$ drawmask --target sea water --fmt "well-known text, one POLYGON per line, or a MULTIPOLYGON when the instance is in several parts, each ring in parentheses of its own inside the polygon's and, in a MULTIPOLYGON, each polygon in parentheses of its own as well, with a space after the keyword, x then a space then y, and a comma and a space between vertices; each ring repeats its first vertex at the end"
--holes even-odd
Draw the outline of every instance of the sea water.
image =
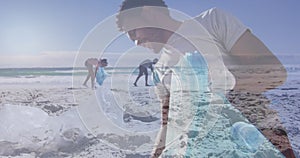
POLYGON ((300 113, 300 101, 299 103, 300 94, 299 89, 300 91, 300 66, 292 65, 287 65, 286 67, 288 75, 287 80, 284 84, 276 88, 266 92, 265 95, 269 98, 271 102, 270 104, 270 108, 274 109, 278 113, 280 120, 285 128, 290 141, 292 148, 293 146, 294 153, 297 158, 300 158, 300 117, 299 119, 300 113))
MULTIPOLYGON (((62 86, 72 87, 73 78, 75 77, 79 77, 80 78, 80 82, 81 84, 84 80, 88 72, 86 68, 82 67, 77 68, 71 67, 54 67, 52 68, 0 68, 0 86, 17 86, 19 85, 24 86, 29 85, 47 86, 51 85, 62 86)), ((104 69, 106 70, 108 74, 129 74, 131 73, 136 74, 138 73, 136 69, 136 68, 131 68, 127 67, 117 68, 108 67, 104 69), (135 69, 135 71, 130 71, 133 69, 135 69)), ((79 85, 75 85, 73 86, 77 86, 79 85)))

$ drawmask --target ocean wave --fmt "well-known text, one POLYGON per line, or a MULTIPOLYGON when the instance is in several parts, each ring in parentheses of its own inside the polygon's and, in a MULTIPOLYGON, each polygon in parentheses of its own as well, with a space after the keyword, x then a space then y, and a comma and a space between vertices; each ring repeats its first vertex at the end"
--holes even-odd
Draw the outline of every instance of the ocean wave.
POLYGON ((0 85, 12 85, 33 84, 37 84, 35 83, 42 84, 71 84, 72 82, 72 76, 42 76, 30 75, 28 76, 8 77, 0 77, 0 85))

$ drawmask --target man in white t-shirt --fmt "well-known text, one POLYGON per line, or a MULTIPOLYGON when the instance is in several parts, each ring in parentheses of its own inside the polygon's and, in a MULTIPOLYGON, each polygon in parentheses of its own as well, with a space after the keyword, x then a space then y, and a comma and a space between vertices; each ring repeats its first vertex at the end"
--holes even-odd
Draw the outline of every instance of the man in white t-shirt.
MULTIPOLYGON (((166 4, 161 0, 124 0, 117 18, 117 24, 120 30, 127 33, 130 39, 137 45, 151 49, 156 53, 162 53, 161 57, 156 65, 166 67, 171 67, 178 64, 184 55, 189 52, 199 52, 205 59, 207 63, 209 71, 209 76, 211 80, 211 90, 218 93, 222 92, 226 93, 230 90, 248 92, 260 94, 268 89, 277 87, 286 81, 286 72, 282 67, 281 63, 259 39, 252 34, 249 28, 244 25, 235 17, 217 8, 210 9, 191 19, 183 21, 177 20, 170 16, 169 10, 166 4), (260 73, 259 79, 249 76, 245 77, 241 71, 234 71, 234 66, 241 67, 244 71, 255 70, 256 67, 263 67, 277 69, 281 70, 279 74, 275 74, 271 71, 267 73, 260 73), (266 79, 275 76, 277 80, 271 81, 266 79), (261 83, 258 87, 257 83, 261 83)), ((157 157, 161 154, 165 147, 166 141, 168 119, 171 87, 172 78, 172 74, 168 72, 164 74, 163 84, 157 87, 159 95, 162 101, 162 127, 158 139, 158 145, 152 156, 157 157)))

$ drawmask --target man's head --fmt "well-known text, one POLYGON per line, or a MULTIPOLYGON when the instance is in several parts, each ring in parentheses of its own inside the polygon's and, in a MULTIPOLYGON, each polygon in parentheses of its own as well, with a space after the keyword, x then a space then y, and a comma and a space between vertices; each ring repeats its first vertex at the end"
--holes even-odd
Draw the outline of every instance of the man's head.
POLYGON ((121 6, 119 14, 117 16, 117 24, 120 30, 127 33, 130 39, 135 42, 135 44, 151 49, 155 52, 159 52, 163 46, 167 42, 168 36, 165 35, 170 33, 169 29, 170 23, 169 23, 172 19, 169 14, 167 6, 162 0, 124 0, 121 6))
POLYGON ((154 59, 153 60, 153 64, 156 64, 158 61, 158 59, 156 58, 154 59))
MULTIPOLYGON (((138 18, 142 18, 142 14, 141 14, 143 11, 142 7, 144 7, 151 6, 155 8, 156 6, 157 8, 162 7, 167 8, 167 6, 163 0, 124 0, 121 6, 120 7, 119 13, 117 16, 117 24, 121 32, 122 31, 128 31, 125 26, 127 25, 123 23, 127 23, 127 18, 134 18, 132 17, 138 18), (129 11, 129 10, 133 10, 134 11, 129 11)), ((165 14, 169 15, 169 13, 167 9, 166 9, 164 13, 165 14)))
POLYGON ((107 59, 102 59, 100 60, 100 64, 102 67, 106 67, 108 64, 107 59))

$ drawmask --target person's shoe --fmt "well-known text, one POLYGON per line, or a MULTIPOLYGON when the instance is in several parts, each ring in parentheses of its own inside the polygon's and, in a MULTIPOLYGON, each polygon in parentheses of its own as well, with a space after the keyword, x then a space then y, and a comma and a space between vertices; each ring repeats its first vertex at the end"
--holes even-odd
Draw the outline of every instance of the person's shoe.
POLYGON ((135 86, 137 87, 137 84, 135 82, 134 85, 135 86))
POLYGON ((82 85, 86 88, 87 88, 89 87, 85 84, 82 85))
POLYGON ((144 85, 147 86, 151 86, 148 84, 144 85))

